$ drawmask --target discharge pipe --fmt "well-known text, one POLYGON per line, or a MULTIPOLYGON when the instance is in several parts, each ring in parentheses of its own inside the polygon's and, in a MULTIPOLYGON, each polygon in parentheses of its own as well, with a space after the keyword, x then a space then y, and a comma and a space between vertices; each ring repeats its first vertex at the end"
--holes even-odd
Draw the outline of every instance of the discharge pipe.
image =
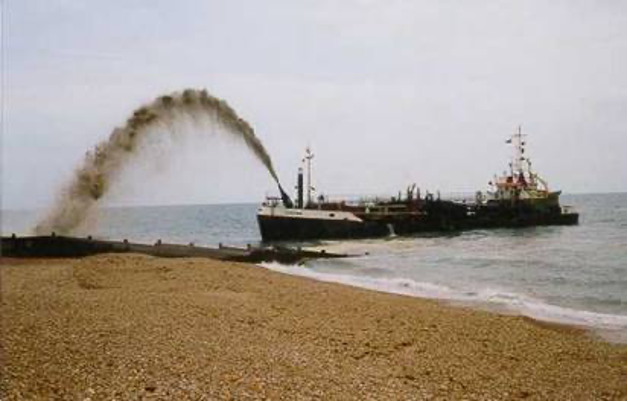
POLYGON ((279 191, 281 195, 282 202, 286 208, 292 208, 294 207, 293 203, 291 199, 286 193, 283 189, 280 183, 278 182, 277 182, 279 190, 279 191))

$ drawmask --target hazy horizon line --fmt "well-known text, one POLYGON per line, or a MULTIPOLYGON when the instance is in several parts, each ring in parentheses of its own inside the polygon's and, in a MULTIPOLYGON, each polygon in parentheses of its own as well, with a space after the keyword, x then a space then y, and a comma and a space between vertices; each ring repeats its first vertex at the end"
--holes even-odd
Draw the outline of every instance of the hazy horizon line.
MULTIPOLYGON (((153 204, 116 204, 99 206, 99 209, 137 208, 157 207, 184 207, 199 206, 252 205, 259 205, 264 201, 249 201, 229 202, 190 203, 153 204)), ((362 194, 357 194, 353 195, 337 195, 339 196, 330 195, 331 199, 340 198, 344 198, 348 200, 355 200, 359 197, 368 198, 387 198, 394 197, 395 194, 390 195, 362 194)), ((563 192, 560 196, 606 195, 621 194, 628 194, 626 191, 605 191, 603 192, 563 192)), ((1 207, 0 212, 23 212, 42 211, 48 209, 48 207, 10 208, 1 207)), ((441 192, 443 196, 452 195, 467 195, 472 196, 476 193, 471 191, 469 192, 441 192)), ((405 193, 402 190, 402 195, 405 193)))

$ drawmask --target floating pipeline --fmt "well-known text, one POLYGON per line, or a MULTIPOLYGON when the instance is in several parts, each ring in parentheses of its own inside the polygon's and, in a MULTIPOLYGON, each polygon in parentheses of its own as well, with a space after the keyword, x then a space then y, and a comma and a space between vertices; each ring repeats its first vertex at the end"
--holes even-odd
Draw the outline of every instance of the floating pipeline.
POLYGON ((0 256, 19 258, 77 258, 106 253, 140 253, 158 257, 175 258, 183 258, 187 257, 206 258, 229 261, 254 263, 269 262, 277 262, 285 264, 300 264, 309 259, 332 258, 343 258, 353 256, 346 254, 328 253, 324 251, 315 251, 283 247, 256 247, 248 246, 244 248, 219 246, 218 248, 200 247, 193 244, 186 245, 162 243, 160 239, 153 245, 138 243, 132 243, 126 240, 120 241, 100 240, 89 237, 83 238, 53 235, 47 236, 31 236, 19 237, 14 235, 9 237, 2 237, 0 245, 0 256))

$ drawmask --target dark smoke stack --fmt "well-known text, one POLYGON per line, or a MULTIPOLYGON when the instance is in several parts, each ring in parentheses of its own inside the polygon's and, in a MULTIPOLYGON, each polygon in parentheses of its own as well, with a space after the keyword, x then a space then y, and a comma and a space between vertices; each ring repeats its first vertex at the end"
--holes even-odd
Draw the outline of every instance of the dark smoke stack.
POLYGON ((297 208, 302 209, 303 207, 303 172, 302 168, 299 168, 298 172, 297 181, 297 208))
POLYGON ((286 208, 293 208, 294 206, 292 201, 288 195, 285 192, 280 184, 278 182, 278 186, 281 196, 282 202, 286 208))

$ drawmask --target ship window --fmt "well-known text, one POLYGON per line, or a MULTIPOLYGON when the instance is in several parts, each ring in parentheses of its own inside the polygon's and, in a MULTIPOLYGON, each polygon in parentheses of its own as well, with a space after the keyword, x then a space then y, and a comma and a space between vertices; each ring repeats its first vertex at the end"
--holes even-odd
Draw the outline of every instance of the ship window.
POLYGON ((334 213, 330 213, 329 215, 330 217, 334 217, 336 215, 334 213))

